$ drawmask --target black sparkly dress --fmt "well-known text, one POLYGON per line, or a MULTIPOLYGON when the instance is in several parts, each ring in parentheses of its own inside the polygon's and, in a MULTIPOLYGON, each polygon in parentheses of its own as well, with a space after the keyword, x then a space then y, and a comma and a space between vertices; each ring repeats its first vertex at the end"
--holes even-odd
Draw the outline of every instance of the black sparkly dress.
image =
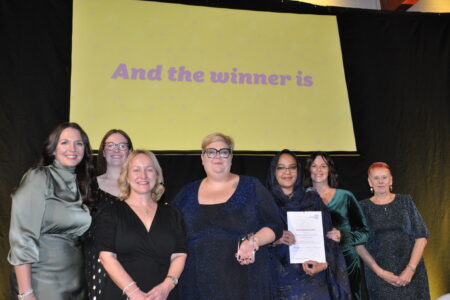
MULTIPOLYGON (((360 202, 362 208, 367 219, 369 230, 369 238, 365 246, 367 250, 373 257, 380 267, 393 273, 399 275, 406 267, 409 262, 416 238, 428 238, 428 231, 424 222, 414 203, 409 195, 404 195, 396 194, 393 201, 384 205, 378 205, 367 199, 360 202)), ((428 280, 427 273, 423 258, 422 258, 416 268, 416 271, 410 283, 403 287, 395 287, 385 281, 379 277, 366 266, 365 271, 366 280, 370 298, 372 300, 396 300, 405 299, 426 300, 430 299, 428 280)))
POLYGON ((117 197, 106 192, 100 189, 96 178, 91 185, 94 202, 91 206, 92 223, 91 226, 84 236, 85 271, 88 290, 88 300, 98 300, 103 299, 102 295, 107 277, 106 271, 105 271, 100 262, 98 255, 98 251, 95 245, 95 233, 97 216, 107 208, 120 201, 117 197))

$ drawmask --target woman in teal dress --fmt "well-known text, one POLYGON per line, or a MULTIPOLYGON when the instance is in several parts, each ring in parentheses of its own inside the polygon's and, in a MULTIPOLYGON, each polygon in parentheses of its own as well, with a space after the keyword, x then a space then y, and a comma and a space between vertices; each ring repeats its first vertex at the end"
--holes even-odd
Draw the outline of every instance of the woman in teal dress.
POLYGON ((340 246, 346 260, 347 268, 353 299, 361 299, 361 281, 362 277, 360 260, 357 252, 355 246, 363 244, 367 241, 369 233, 365 216, 357 200, 351 192, 337 188, 337 180, 338 176, 335 170, 333 161, 329 155, 323 152, 314 152, 307 160, 305 174, 305 186, 309 187, 312 186, 320 195, 324 203, 330 211, 334 228, 327 235, 330 239, 340 242, 340 246))
POLYGON ((90 227, 91 219, 88 209, 83 202, 88 199, 91 167, 91 152, 88 137, 79 125, 75 123, 64 123, 57 126, 47 139, 45 143, 42 158, 38 166, 29 170, 23 177, 19 187, 12 196, 12 205, 10 231, 9 235, 10 249, 8 260, 14 267, 18 298, 29 300, 81 300, 86 298, 84 279, 83 257, 79 237, 90 227))

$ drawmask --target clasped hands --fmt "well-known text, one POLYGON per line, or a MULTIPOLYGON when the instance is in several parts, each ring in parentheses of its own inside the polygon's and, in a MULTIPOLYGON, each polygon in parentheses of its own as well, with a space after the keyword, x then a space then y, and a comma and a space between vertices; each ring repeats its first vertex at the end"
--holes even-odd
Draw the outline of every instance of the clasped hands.
POLYGON ((411 281, 414 274, 414 273, 410 268, 406 267, 402 272, 402 273, 398 276, 391 272, 390 271, 382 270, 377 275, 384 280, 392 285, 396 287, 400 287, 408 285, 411 281))
POLYGON ((129 293, 128 299, 133 300, 166 300, 170 292, 173 288, 173 286, 172 282, 166 279, 163 282, 156 286, 146 293, 139 289, 134 292, 129 293))

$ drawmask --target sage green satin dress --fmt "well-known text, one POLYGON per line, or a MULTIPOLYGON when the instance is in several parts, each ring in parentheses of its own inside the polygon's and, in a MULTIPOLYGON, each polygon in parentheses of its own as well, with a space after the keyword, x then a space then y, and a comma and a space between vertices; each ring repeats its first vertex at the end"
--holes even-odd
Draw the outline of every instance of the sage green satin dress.
POLYGON ((9 237, 11 249, 7 258, 11 265, 31 264, 33 290, 39 300, 80 300, 86 298, 86 289, 84 277, 83 255, 80 243, 80 237, 90 226, 91 218, 87 207, 83 204, 79 191, 74 168, 65 167, 56 161, 52 165, 34 168, 28 171, 23 177, 19 187, 12 197, 11 223, 9 237))

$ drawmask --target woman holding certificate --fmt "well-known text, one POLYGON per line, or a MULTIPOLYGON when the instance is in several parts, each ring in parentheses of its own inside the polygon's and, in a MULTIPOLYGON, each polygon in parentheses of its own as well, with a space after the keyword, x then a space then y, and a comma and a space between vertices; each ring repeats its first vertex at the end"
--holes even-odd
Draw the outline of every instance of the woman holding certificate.
POLYGON ((336 242, 326 237, 326 233, 332 229, 332 225, 330 213, 317 193, 312 190, 304 190, 301 178, 301 166, 294 153, 286 149, 276 154, 271 163, 267 183, 269 189, 275 197, 279 208, 279 213, 284 222, 285 229, 281 238, 274 243, 271 249, 273 275, 276 287, 275 299, 350 299, 350 290, 344 258, 336 242), (322 213, 323 232, 325 247, 326 264, 310 261, 300 264, 290 263, 289 246, 295 244, 295 236, 287 230, 287 215, 288 211, 318 211, 322 213))
POLYGON ((330 211, 333 224, 336 228, 327 234, 328 237, 340 243, 340 247, 344 255, 346 261, 348 274, 352 292, 352 298, 355 300, 361 299, 361 287, 362 275, 360 261, 355 246, 363 244, 367 241, 369 233, 365 216, 358 202, 352 193, 346 190, 341 189, 337 189, 337 180, 338 176, 335 170, 334 163, 331 157, 326 152, 314 152, 307 160, 306 164, 304 185, 307 187, 313 187, 319 194, 323 201, 330 211))

